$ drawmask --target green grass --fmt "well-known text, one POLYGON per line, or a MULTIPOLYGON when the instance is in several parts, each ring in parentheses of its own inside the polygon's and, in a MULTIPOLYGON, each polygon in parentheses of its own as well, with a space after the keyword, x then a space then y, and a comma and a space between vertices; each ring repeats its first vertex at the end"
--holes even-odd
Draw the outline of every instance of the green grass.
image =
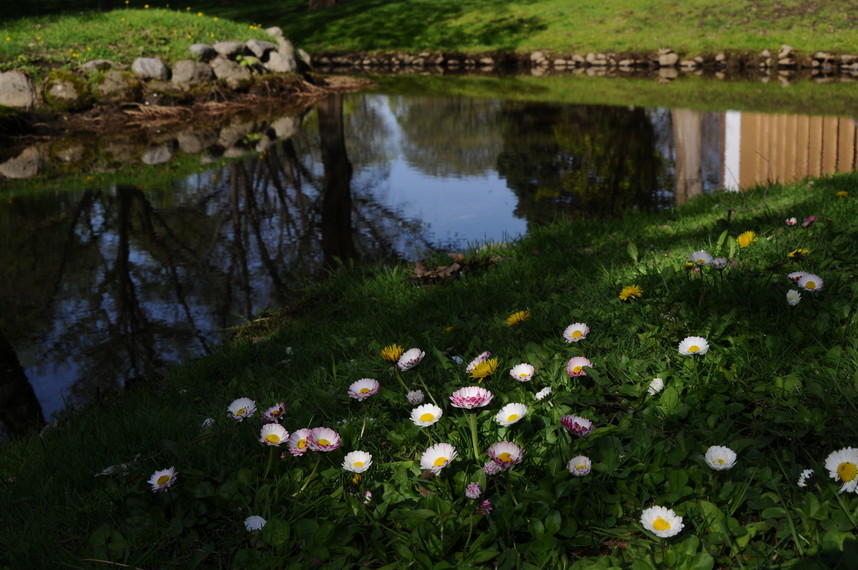
POLYGON ((854 444, 858 433, 850 419, 858 405, 857 228, 858 175, 844 175, 803 183, 704 196, 677 210, 613 220, 561 220, 516 242, 468 253, 468 270, 460 280, 433 286, 413 280, 409 268, 340 268, 289 309, 264 316, 212 356, 178 367, 165 380, 138 386, 98 407, 74 414, 41 435, 0 448, 1 567, 184 567, 301 568, 312 567, 522 567, 595 568, 830 567, 856 553, 858 497, 840 490, 822 465, 830 452, 854 444), (226 407, 238 397, 253 397, 261 411, 278 401, 286 401, 285 429, 325 426, 338 430, 344 444, 334 452, 293 457, 259 443, 259 413, 240 423, 226 417, 226 407), (472 457, 471 413, 449 405, 448 395, 473 382, 453 357, 469 361, 485 349, 498 359, 499 369, 482 384, 496 395, 493 403, 475 413, 479 458, 472 457), (685 529, 674 538, 658 539, 638 523, 642 509, 655 504, 672 508, 684 519, 685 529), (488 446, 504 439, 524 446, 524 461, 512 470, 490 477, 482 472, 488 446), (445 410, 440 422, 427 429, 411 424, 403 384, 422 390, 445 410), (786 305, 787 273, 798 268, 820 274, 826 285, 793 307, 786 305), (420 456, 431 442, 453 443, 460 455, 436 477, 420 472, 420 456), (427 355, 415 368, 398 374, 378 353, 391 343, 422 348, 427 355), (739 455, 736 467, 712 472, 702 460, 709 445, 727 445, 739 455), (373 464, 358 482, 339 466, 345 453, 356 448, 373 454, 373 464), (690 253, 700 248, 733 260, 724 271, 686 269, 690 253), (509 427, 498 426, 493 417, 506 402, 522 402, 530 408, 525 419, 509 427), (566 413, 591 418, 596 430, 585 438, 571 438, 559 422, 566 413), (346 396, 348 385, 365 376, 379 379, 382 390, 362 403, 346 396), (157 470, 172 466, 180 473, 169 492, 153 493, 146 481, 157 470), (495 509, 486 517, 462 492, 469 481, 479 481, 495 509), (676 351, 680 339, 701 335, 712 345, 705 356, 682 356, 676 351), (593 470, 586 478, 571 477, 565 463, 579 453, 592 458, 593 470), (587 376, 570 378, 564 370, 569 357, 584 355, 594 363, 587 376), (565 343, 560 333, 573 322, 587 322, 591 334, 576 344, 565 343), (529 383, 514 382, 507 371, 520 361, 534 364, 537 373, 529 383), (246 533, 242 521, 250 514, 269 520, 262 533, 246 533), (643 288, 642 298, 620 302, 619 289, 633 283, 643 288), (785 217, 818 217, 810 228, 784 225, 785 217), (531 318, 513 327, 506 326, 506 316, 526 308, 531 318), (655 376, 665 379, 666 389, 653 397, 646 391, 655 376), (806 489, 795 484, 805 467, 817 472, 806 489), (750 229, 758 239, 743 249, 734 237, 750 229), (128 472, 95 478, 104 468, 125 463, 128 472), (799 263, 786 255, 800 246, 811 254, 799 263), (552 387, 549 400, 534 400, 536 390, 552 387), (215 425, 199 429, 209 416, 215 425), (47 553, 35 545, 56 545, 47 553))

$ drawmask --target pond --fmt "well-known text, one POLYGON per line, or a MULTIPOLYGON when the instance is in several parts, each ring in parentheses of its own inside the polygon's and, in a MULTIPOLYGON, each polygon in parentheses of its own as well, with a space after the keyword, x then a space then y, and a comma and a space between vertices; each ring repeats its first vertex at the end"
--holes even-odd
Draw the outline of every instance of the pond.
POLYGON ((8 434, 33 415, 49 418, 67 407, 101 400, 125 385, 162 373, 169 364, 206 353, 232 328, 289 299, 295 291, 345 260, 373 263, 414 262, 431 250, 455 252, 487 242, 509 240, 562 216, 608 216, 673 207, 700 193, 855 169, 856 123, 850 117, 528 101, 458 95, 403 94, 386 89, 333 96, 299 115, 228 115, 222 122, 120 136, 78 137, 20 148, 0 159, 0 233, 4 269, 0 292, 0 354, 4 370, 0 394, 0 417, 8 434))

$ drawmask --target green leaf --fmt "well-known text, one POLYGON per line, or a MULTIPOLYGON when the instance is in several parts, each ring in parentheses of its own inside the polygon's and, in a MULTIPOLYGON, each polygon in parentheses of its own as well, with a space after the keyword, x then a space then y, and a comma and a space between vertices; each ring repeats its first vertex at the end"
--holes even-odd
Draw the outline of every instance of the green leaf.
POLYGON ((671 386, 664 389, 659 400, 659 405, 664 412, 670 414, 677 408, 679 401, 679 396, 676 390, 671 386))
POLYGON ((720 252, 723 248, 724 244, 727 240, 729 235, 727 230, 724 230, 720 235, 717 241, 716 248, 716 252, 720 252))
POLYGON ((629 241, 627 248, 627 251, 634 263, 638 263, 638 249, 634 242, 629 241))
POLYGON ((281 519, 273 518, 268 520, 262 530, 262 537, 264 542, 276 548, 282 547, 288 543, 290 536, 290 528, 288 523, 281 519))

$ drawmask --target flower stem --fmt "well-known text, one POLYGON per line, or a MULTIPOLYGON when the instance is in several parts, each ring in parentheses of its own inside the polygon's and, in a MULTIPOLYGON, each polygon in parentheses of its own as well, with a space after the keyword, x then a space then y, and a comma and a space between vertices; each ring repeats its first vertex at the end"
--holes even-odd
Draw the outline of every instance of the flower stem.
POLYGON ((405 384, 399 372, 398 368, 394 368, 394 371, 397 379, 402 386, 406 391, 406 392, 410 392, 411 391, 409 387, 405 384))
POLYGON ((469 420, 471 435, 472 442, 474 455, 474 460, 478 462, 479 460, 479 454, 477 442, 478 435, 477 434, 476 417, 476 413, 469 413, 469 420))
POLYGON ((293 496, 297 495, 299 493, 303 492, 315 475, 319 466, 320 460, 320 455, 317 453, 315 453, 316 457, 315 463, 311 472, 304 481, 303 485, 301 487, 298 492, 294 493, 293 496))
POLYGON ((429 397, 436 406, 438 406, 438 404, 430 390, 429 390, 421 376, 417 376, 420 384, 426 391, 429 397))
POLYGON ((273 446, 269 447, 269 456, 267 464, 265 471, 263 475, 263 479, 266 479, 272 464, 275 449, 273 446))

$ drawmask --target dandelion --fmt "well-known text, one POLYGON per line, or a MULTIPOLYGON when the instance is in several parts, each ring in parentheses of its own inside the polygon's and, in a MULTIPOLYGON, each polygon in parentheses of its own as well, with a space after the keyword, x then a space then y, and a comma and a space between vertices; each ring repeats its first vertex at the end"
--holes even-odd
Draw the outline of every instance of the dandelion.
POLYGON ((727 258, 722 257, 712 258, 711 266, 717 270, 723 270, 726 266, 728 261, 727 258))
POLYGON ((364 400, 377 393, 380 388, 380 384, 377 380, 370 378, 364 378, 354 382, 349 386, 348 393, 350 397, 359 401, 364 400))
POLYGON ((508 317, 507 316, 506 322, 507 326, 511 327, 519 324, 530 319, 530 312, 527 310, 524 310, 515 312, 508 317))
POLYGON ((159 492, 167 489, 174 484, 177 477, 177 472, 174 467, 169 467, 171 468, 155 471, 147 482, 152 486, 152 492, 159 492))
POLYGON ((706 266, 711 264, 713 260, 712 256, 704 250, 699 250, 690 254, 691 261, 698 266, 706 266))
POLYGON ((640 286, 636 285, 630 285, 622 288, 619 294, 619 300, 625 301, 631 299, 636 299, 642 296, 643 290, 640 286))
POLYGON ((285 412, 286 406, 286 402, 279 402, 265 410, 262 416, 262 420, 265 422, 270 423, 276 422, 280 420, 285 412))
POLYGON ((662 378, 654 378, 650 383, 648 387, 648 392, 650 395, 654 395, 660 392, 664 387, 664 382, 662 378))
POLYGON ((793 217, 791 217, 784 220, 784 221, 787 226, 793 226, 797 224, 797 218, 793 217))
POLYGON ((681 355, 692 355, 694 354, 705 355, 709 348, 709 344, 705 338, 696 336, 690 336, 681 341, 678 348, 681 355))
POLYGON ((380 352, 383 359, 390 362, 397 362, 404 353, 404 349, 397 344, 393 344, 383 348, 380 352))
POLYGON ((544 387, 535 394, 535 398, 540 401, 544 400, 546 398, 550 395, 551 391, 551 387, 544 387))
POLYGON ((401 371, 405 371, 417 365, 422 360, 426 353, 418 348, 412 348, 402 354, 397 363, 397 365, 401 371))
POLYGON ((840 190, 842 191, 837 191, 836 194, 837 197, 848 197, 849 194, 848 191, 844 191, 840 190))
POLYGON ((497 358, 490 358, 477 364, 469 373, 472 378, 480 381, 496 372, 499 365, 499 362, 497 358))
POLYGON ((816 216, 811 216, 807 217, 801 224, 802 228, 806 228, 813 224, 817 219, 816 216))
POLYGON ((815 473, 812 469, 804 469, 801 473, 797 482, 797 485, 802 488, 806 487, 808 479, 815 473))
POLYGON ((246 397, 234 400, 228 407, 228 416, 238 421, 242 421, 246 418, 254 414, 256 410, 256 405, 254 401, 246 397))
POLYGON ((438 443, 428 448, 423 454, 420 461, 421 469, 431 471, 436 475, 440 473, 443 468, 450 464, 457 456, 456 449, 451 445, 447 443, 438 443))
POLYGON ((823 289, 823 280, 817 275, 809 273, 800 277, 797 283, 798 287, 807 291, 819 291, 823 289))
POLYGON ((682 517, 677 516, 673 510, 658 506, 654 506, 643 510, 640 521, 643 527, 653 533, 660 538, 666 538, 674 536, 680 532, 683 528, 682 517))
POLYGON ((525 363, 520 363, 512 368, 510 371, 510 376, 514 379, 520 382, 527 382, 531 380, 535 372, 535 366, 525 363))
POLYGON ((831 453, 827 458, 824 465, 829 472, 830 477, 843 483, 840 490, 841 493, 845 491, 854 492, 858 492, 858 449, 847 447, 831 453))
POLYGON ((268 423, 261 428, 259 441, 270 446, 278 446, 289 439, 289 432, 278 423, 268 423))
POLYGON ((244 525, 247 531, 250 532, 261 530, 265 525, 267 521, 260 516, 254 515, 247 517, 244 521, 244 525))
POLYGON ((340 435, 332 429, 324 427, 318 427, 310 430, 308 444, 312 450, 326 452, 335 450, 340 446, 341 442, 340 435))
POLYGON ((739 235, 736 239, 736 241, 740 248, 745 248, 758 239, 754 231, 746 231, 739 235))
POLYGON ((478 482, 472 482, 467 485, 465 492, 466 497, 473 500, 480 498, 482 494, 482 489, 478 482))
POLYGON ((495 416, 496 421, 502 426, 509 426, 521 420, 527 413, 528 409, 525 405, 518 403, 508 403, 495 416))
POLYGON ((521 462, 523 458, 523 449, 518 445, 512 442, 502 441, 492 445, 487 451, 490 458, 504 470, 510 469, 521 462))
POLYGON ((592 421, 588 419, 574 415, 564 415, 561 419, 561 424, 572 434, 581 437, 589 435, 594 429, 592 421))
POLYGON ((302 428, 292 433, 287 442, 287 447, 290 453, 294 456, 300 456, 305 454, 310 449, 309 444, 311 433, 311 429, 302 428))
POLYGON ((483 407, 489 404, 492 400, 494 396, 490 391, 478 386, 468 386, 455 391, 450 397, 451 402, 454 407, 468 409, 473 409, 479 407, 483 407))
POLYGON ((802 259, 807 256, 811 252, 807 249, 802 248, 798 248, 788 253, 788 257, 792 259, 798 260, 802 259))
POLYGON ((584 357, 574 357, 568 361, 566 369, 568 374, 572 377, 581 376, 587 374, 583 367, 592 367, 591 361, 584 357))
POLYGON ((705 453, 704 458, 708 466, 714 470, 718 470, 718 471, 731 469, 735 465, 737 457, 735 452, 728 447, 720 446, 710 446, 705 453))
POLYGON ((787 303, 791 306, 796 306, 800 302, 801 298, 801 293, 796 290, 789 290, 786 294, 787 303))
POLYGON ((575 323, 568 326, 563 332, 563 336, 567 343, 577 342, 586 338, 589 332, 588 326, 584 323, 575 323))
POLYGON ((415 390, 407 392, 406 397, 407 401, 411 404, 418 404, 424 401, 424 393, 420 390, 415 390))
POLYGON ((372 465, 372 455, 367 452, 356 450, 357 451, 352 451, 345 455, 342 465, 343 468, 347 471, 359 474, 364 472, 372 465))
POLYGON ((803 271, 795 271, 787 274, 787 278, 794 283, 797 283, 803 276, 811 275, 807 272, 803 271))
POLYGON ((502 467, 493 461, 489 461, 484 464, 483 469, 484 473, 488 476, 492 476, 497 474, 504 470, 502 467))
POLYGON ((583 477, 589 474, 591 470, 591 460, 585 456, 577 456, 570 459, 567 468, 573 476, 579 477, 583 477))
POLYGON ((442 409, 436 405, 428 403, 413 409, 411 415, 411 419, 414 424, 421 427, 427 427, 437 423, 443 414, 442 409))
POLYGON ((484 362, 489 358, 491 354, 488 350, 479 355, 474 359, 470 362, 466 368, 466 373, 469 374, 480 364, 484 362))

